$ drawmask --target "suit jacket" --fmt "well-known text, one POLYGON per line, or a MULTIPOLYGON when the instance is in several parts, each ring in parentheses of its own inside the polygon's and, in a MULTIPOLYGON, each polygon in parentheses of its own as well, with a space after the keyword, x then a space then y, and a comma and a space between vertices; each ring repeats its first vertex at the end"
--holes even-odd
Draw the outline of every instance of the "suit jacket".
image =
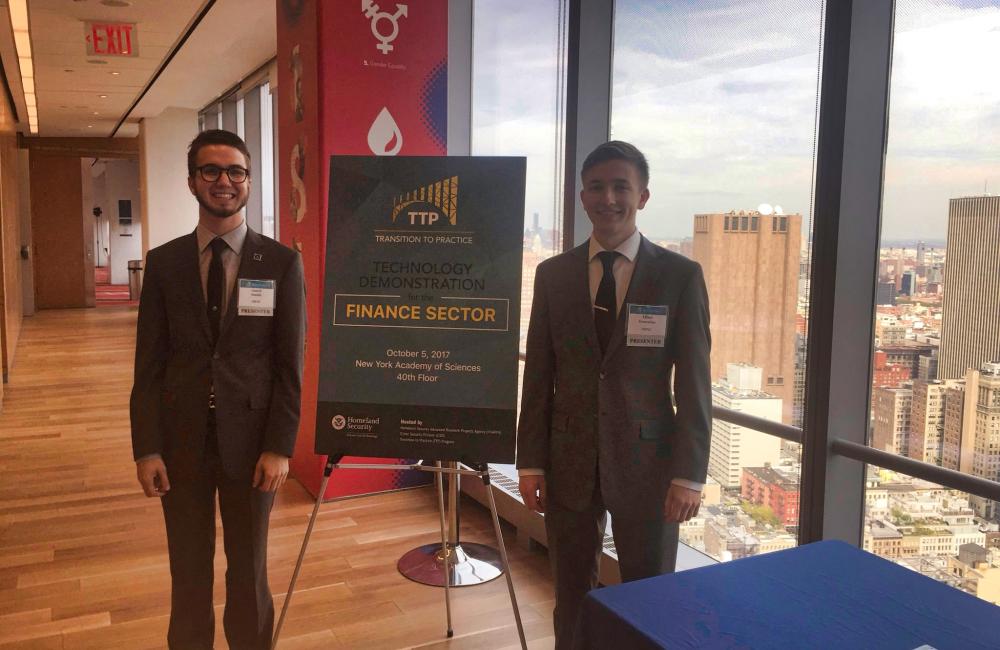
POLYGON ((669 483, 675 478, 705 482, 711 423, 710 341, 708 299, 700 264, 655 245, 642 237, 632 277, 614 332, 602 357, 594 323, 588 276, 588 243, 543 262, 537 268, 528 336, 518 436, 517 467, 545 469, 548 498, 571 510, 583 511, 590 503, 598 473, 603 501, 614 518, 660 518, 669 483), (668 306, 667 328, 664 348, 626 346, 627 304, 668 306))
POLYGON ((225 473, 234 478, 250 476, 262 450, 292 456, 298 427, 305 324, 305 300, 302 262, 298 253, 249 229, 244 242, 237 279, 275 280, 275 303, 273 316, 238 315, 239 280, 233 288, 217 342, 214 347, 200 278, 197 238, 193 232, 148 251, 138 318, 134 382, 130 406, 133 451, 136 459, 158 452, 164 459, 170 476, 196 471, 201 465, 208 429, 209 394, 214 385, 217 446, 225 473))

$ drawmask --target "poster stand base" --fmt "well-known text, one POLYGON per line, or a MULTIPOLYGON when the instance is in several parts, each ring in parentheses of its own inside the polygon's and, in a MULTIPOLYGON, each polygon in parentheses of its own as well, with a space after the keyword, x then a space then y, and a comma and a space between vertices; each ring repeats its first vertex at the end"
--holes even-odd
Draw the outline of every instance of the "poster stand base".
MULTIPOLYGON (((431 586, 442 587, 446 585, 454 587, 473 586, 494 580, 503 574, 503 566, 498 550, 482 544, 461 543, 459 533, 459 486, 461 475, 449 476, 447 491, 447 509, 441 509, 447 516, 447 536, 445 542, 423 545, 404 554, 397 563, 398 571, 408 579, 431 586)), ((458 462, 450 461, 443 464, 445 468, 458 469, 458 462)))
POLYGON ((475 586, 499 578, 504 572, 498 551, 486 545, 473 543, 447 544, 434 543, 421 546, 403 554, 398 563, 398 570, 405 577, 415 582, 431 586, 444 587, 446 580, 451 587, 475 586), (448 561, 449 575, 445 575, 444 567, 446 556, 448 561))
MULTIPOLYGON (((438 550, 442 549, 461 550, 468 558, 468 552, 459 545, 449 546, 445 523, 443 475, 448 474, 457 478, 462 475, 478 477, 486 486, 494 528, 499 548, 500 573, 505 575, 512 609, 516 623, 521 649, 527 650, 526 640, 513 586, 508 560, 490 480, 489 470, 486 464, 475 465, 475 469, 460 469, 453 463, 443 467, 441 461, 432 466, 417 464, 406 465, 356 464, 338 464, 343 455, 332 455, 327 458, 322 483, 307 528, 272 640, 271 650, 277 649, 279 637, 301 568, 308 544, 329 479, 333 469, 415 470, 435 473, 438 500, 441 535, 441 544, 428 545, 438 550)), ((446 633, 447 638, 452 638, 454 634, 451 618, 450 587, 462 585, 453 584, 453 571, 444 571, 445 563, 443 557, 437 568, 441 575, 441 582, 444 587, 447 626, 446 633)), ((426 547, 422 547, 410 552, 405 557, 426 547)), ((455 487, 458 483, 453 480, 450 486, 455 487)), ((448 565, 457 566, 452 560, 448 565)))

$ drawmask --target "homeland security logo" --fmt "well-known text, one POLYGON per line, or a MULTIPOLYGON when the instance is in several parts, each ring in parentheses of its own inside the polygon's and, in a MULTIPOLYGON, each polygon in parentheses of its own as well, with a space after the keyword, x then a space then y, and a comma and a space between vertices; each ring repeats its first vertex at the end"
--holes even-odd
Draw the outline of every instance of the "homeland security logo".
POLYGON ((434 226, 443 217, 451 226, 457 225, 457 216, 458 176, 453 176, 398 196, 393 199, 393 206, 391 218, 395 224, 401 212, 406 211, 406 224, 413 226, 434 226), (421 203, 426 209, 410 209, 417 206, 421 203))
POLYGON ((376 46, 383 54, 387 54, 395 48, 391 43, 396 39, 399 33, 399 19, 408 15, 408 6, 404 4, 397 4, 395 14, 380 10, 379 5, 370 0, 362 0, 362 11, 371 22, 371 30, 376 39, 381 42, 376 46), (384 33, 379 29, 379 24, 388 23, 391 31, 384 33))
POLYGON ((333 416, 331 423, 334 429, 339 431, 344 429, 347 423, 346 418, 342 415, 337 415, 333 416))

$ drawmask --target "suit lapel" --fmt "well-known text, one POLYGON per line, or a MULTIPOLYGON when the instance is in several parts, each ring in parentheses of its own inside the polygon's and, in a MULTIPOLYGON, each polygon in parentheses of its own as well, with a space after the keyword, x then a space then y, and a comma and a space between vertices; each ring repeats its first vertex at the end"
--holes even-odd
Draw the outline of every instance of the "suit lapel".
POLYGON ((201 279, 200 262, 200 252, 198 248, 198 241, 196 232, 189 235, 190 243, 186 250, 184 263, 180 265, 185 276, 183 280, 188 292, 190 304, 195 308, 197 320, 210 346, 212 338, 210 324, 207 315, 206 301, 201 279))
POLYGON ((641 237, 639 249, 636 258, 632 276, 613 332, 610 339, 604 357, 604 363, 615 354, 625 343, 628 317, 628 304, 645 304, 646 298, 650 293, 647 289, 648 285, 654 280, 650 267, 649 260, 653 253, 648 242, 645 237, 641 237))

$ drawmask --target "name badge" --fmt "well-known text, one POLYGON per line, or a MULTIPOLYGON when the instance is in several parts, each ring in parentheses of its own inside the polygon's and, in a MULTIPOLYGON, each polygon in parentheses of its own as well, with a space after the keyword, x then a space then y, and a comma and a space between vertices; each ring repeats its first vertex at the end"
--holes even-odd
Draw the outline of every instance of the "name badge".
POLYGON ((275 280, 267 280, 239 279, 238 304, 238 314, 242 316, 273 316, 275 301, 275 280))
POLYGON ((668 315, 668 307, 664 305, 642 305, 628 304, 627 341, 627 346, 638 347, 664 347, 668 315))

